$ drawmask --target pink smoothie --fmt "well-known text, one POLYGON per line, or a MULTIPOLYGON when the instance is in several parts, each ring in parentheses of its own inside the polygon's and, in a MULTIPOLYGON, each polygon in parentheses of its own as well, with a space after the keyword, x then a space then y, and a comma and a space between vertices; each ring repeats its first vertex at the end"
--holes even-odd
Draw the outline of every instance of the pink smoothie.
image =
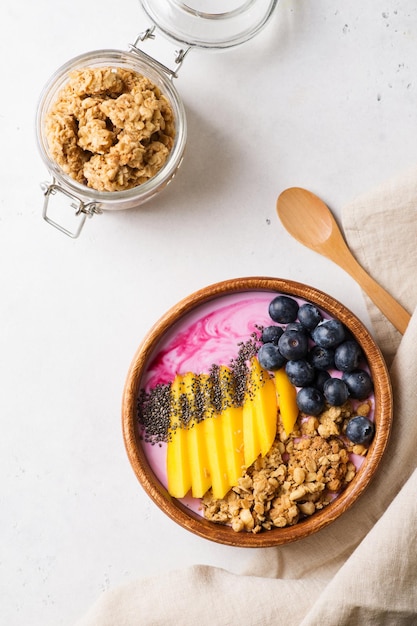
POLYGON ((185 317, 165 336, 163 344, 151 361, 143 382, 147 391, 159 383, 170 383, 176 374, 195 373, 207 373, 213 364, 228 365, 231 359, 237 357, 240 342, 248 340, 253 332, 257 332, 257 326, 269 325, 273 323, 268 314, 268 307, 275 294, 268 292, 245 292, 224 296, 201 306, 185 317))

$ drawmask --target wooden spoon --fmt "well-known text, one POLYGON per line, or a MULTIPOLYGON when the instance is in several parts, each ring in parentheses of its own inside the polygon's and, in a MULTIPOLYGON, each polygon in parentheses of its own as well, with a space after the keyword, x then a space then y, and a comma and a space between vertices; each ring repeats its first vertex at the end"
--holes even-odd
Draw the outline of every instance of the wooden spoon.
POLYGON ((349 249, 337 224, 330 210, 322 200, 311 192, 302 188, 293 187, 283 191, 277 199, 277 213, 283 225, 290 234, 302 244, 332 260, 350 274, 354 278, 375 304, 402 335, 406 329, 410 319, 409 313, 362 268, 349 249))

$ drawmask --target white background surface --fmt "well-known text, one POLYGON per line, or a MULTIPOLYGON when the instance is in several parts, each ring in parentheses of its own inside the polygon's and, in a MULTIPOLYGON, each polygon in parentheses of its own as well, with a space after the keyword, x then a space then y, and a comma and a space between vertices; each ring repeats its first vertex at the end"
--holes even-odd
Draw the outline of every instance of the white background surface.
POLYGON ((281 0, 273 20, 254 41, 222 53, 194 51, 188 55, 176 84, 186 106, 189 130, 186 158, 175 181, 157 199, 135 210, 102 214, 88 221, 79 240, 72 240, 43 222, 40 182, 49 179, 35 144, 34 119, 39 92, 51 74, 63 63, 82 52, 110 47, 124 50, 147 25, 136 0, 73 0, 69 2, 3 0, 0 11, 2 30, 0 195, 0 410, 2 429, 0 440, 0 607, 1 623, 11 626, 70 626, 104 590, 132 579, 195 563, 214 564, 238 573, 250 564, 256 553, 213 544, 188 533, 165 517, 146 496, 132 472, 123 446, 120 418, 123 385, 133 353, 150 326, 179 299, 211 282, 244 275, 270 275, 302 281, 324 290, 342 301, 368 324, 362 292, 342 270, 292 241, 279 224, 275 211, 276 196, 289 185, 305 186, 322 196, 339 218, 344 204, 417 161, 417 6, 414 0, 313 0, 281 0))

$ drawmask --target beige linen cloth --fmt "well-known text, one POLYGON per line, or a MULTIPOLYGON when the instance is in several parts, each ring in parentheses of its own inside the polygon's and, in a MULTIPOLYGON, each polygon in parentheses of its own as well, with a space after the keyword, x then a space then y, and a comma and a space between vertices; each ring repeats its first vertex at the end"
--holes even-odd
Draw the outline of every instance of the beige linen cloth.
MULTIPOLYGON (((354 506, 333 524, 311 537, 286 546, 255 551, 250 567, 239 575, 211 566, 199 565, 153 577, 139 579, 119 588, 104 592, 87 614, 75 626, 128 626, 178 624, 184 626, 270 626, 289 626, 390 625, 417 624, 417 429, 417 311, 413 316, 403 338, 372 304, 368 303, 375 336, 389 363, 394 393, 394 421, 391 439, 375 479, 354 506)), ((346 237, 358 260, 413 314, 417 303, 417 166, 371 193, 358 199, 344 209, 343 222, 346 237)))

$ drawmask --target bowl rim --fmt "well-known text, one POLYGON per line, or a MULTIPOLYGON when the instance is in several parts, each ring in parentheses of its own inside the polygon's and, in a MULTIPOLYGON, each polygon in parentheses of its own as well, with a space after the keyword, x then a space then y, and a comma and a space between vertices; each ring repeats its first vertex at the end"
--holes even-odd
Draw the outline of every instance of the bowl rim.
POLYGON ((217 543, 238 547, 273 547, 302 539, 323 529, 347 511, 362 494, 371 481, 378 467, 388 443, 391 429, 393 404, 392 389, 387 367, 381 352, 368 330, 355 314, 335 298, 316 288, 293 280, 262 276, 252 276, 225 280, 211 284, 190 294, 169 309, 151 328, 137 349, 129 368, 124 388, 122 402, 122 429, 125 448, 134 473, 145 491, 159 508, 174 521, 187 530, 199 536, 217 543), (353 334, 365 352, 374 383, 376 433, 364 461, 353 480, 336 499, 322 510, 292 526, 274 529, 256 534, 235 532, 228 526, 217 524, 205 519, 168 494, 166 489, 153 474, 138 438, 136 423, 137 399, 141 378, 151 355, 163 336, 179 319, 201 305, 220 296, 247 291, 271 291, 302 298, 319 306, 332 316, 339 318, 353 334))

